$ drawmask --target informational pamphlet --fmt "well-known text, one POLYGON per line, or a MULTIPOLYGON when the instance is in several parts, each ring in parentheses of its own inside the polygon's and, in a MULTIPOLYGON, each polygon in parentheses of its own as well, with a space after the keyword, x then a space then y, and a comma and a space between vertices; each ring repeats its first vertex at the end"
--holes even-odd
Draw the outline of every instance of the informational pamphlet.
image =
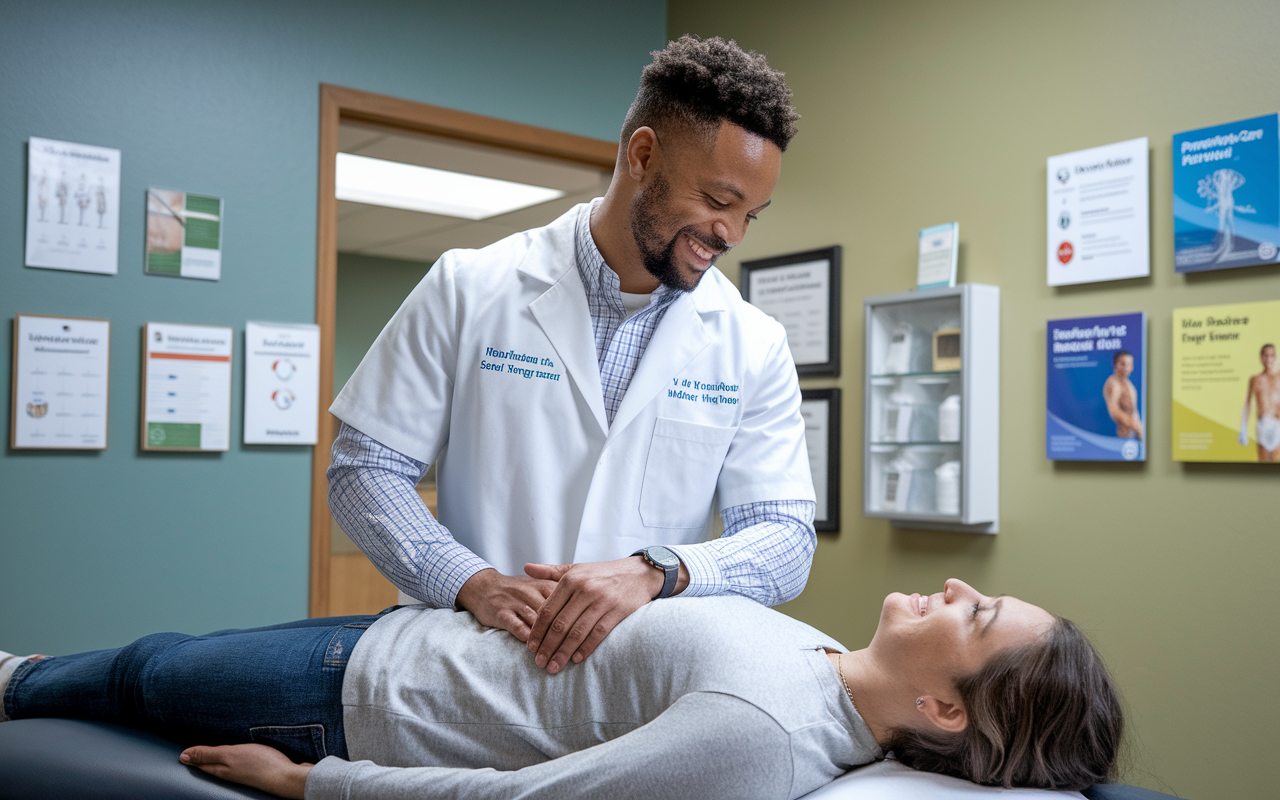
POLYGON ((922 229, 918 233, 918 266, 917 289, 951 287, 955 286, 958 255, 958 221, 922 229))
POLYGON ((1280 115, 1268 115, 1176 134, 1173 138, 1173 191, 1175 270, 1181 273, 1272 263, 1280 257, 1280 115))
POLYGON ((146 273, 209 280, 220 280, 222 198, 151 188, 147 193, 146 255, 145 268, 146 273))
POLYGON ((118 266, 119 197, 121 152, 115 149, 30 137, 28 152, 28 184, 25 265, 31 267, 109 274, 116 274, 118 266))
POLYGON ((163 323, 147 323, 144 328, 144 374, 142 446, 144 450, 189 450, 224 451, 229 449, 231 370, 233 335, 232 328, 163 323))
POLYGON ((110 322, 104 319, 67 318, 19 314, 15 317, 11 435, 10 446, 15 449, 68 449, 101 450, 107 447, 110 322))
POLYGON ((1147 137, 1135 139, 1047 158, 1047 284, 1053 286, 1142 277, 1150 274, 1149 233, 1149 154, 1147 137))
POLYGON ((1118 315, 1054 320, 1047 322, 1047 375, 1046 458, 1053 460, 1098 461, 1146 461, 1147 350, 1145 312, 1118 315))
POLYGON ((244 444, 315 444, 318 440, 318 408, 320 328, 315 325, 247 322, 245 335, 244 428, 244 444))
POLYGON ((1276 351, 1280 343, 1280 301, 1273 301, 1175 309, 1173 313, 1173 452, 1175 461, 1280 462, 1280 366, 1276 351))

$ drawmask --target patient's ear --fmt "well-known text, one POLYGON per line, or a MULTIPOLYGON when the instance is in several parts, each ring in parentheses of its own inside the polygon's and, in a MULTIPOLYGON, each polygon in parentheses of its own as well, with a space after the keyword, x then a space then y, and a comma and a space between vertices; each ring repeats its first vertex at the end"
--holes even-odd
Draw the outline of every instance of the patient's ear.
POLYGON ((962 731, 967 727, 968 721, 967 712, 962 705, 950 703, 932 696, 924 696, 917 705, 919 710, 929 721, 933 725, 946 733, 957 733, 962 731))

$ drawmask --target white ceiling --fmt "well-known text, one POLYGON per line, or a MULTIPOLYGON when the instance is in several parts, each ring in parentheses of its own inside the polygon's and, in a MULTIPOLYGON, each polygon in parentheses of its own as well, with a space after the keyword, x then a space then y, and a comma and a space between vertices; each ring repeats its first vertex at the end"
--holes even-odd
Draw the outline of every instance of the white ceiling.
POLYGON ((574 205, 604 194, 611 172, 498 148, 344 122, 339 130, 339 148, 341 152, 560 189, 567 193, 563 198, 480 221, 470 220, 344 201, 338 201, 338 251, 432 263, 447 249, 482 247, 514 233, 549 223, 574 205))

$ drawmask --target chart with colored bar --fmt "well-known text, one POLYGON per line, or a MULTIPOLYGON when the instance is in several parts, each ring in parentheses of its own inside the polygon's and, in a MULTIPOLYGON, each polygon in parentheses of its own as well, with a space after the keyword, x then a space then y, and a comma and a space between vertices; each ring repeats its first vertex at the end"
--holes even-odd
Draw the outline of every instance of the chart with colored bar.
POLYGON ((144 366, 142 448, 148 450, 191 451, 224 451, 229 449, 233 330, 229 327, 214 327, 152 322, 144 326, 144 366))

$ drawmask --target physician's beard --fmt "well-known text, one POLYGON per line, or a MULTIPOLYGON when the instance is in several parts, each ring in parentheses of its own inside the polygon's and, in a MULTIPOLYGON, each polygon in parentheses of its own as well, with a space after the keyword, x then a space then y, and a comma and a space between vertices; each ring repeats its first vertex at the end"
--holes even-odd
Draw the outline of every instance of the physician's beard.
POLYGON ((682 234, 686 234, 717 254, 712 260, 712 265, 728 248, 727 242, 717 237, 712 241, 707 241, 690 226, 681 229, 671 239, 664 242, 661 232, 666 200, 669 194, 669 186, 662 175, 658 173, 648 188, 642 190, 633 201, 631 211, 631 225, 633 236, 645 268, 665 286, 680 291, 693 291, 704 273, 699 273, 691 281, 683 278, 676 263, 674 252, 682 234))

